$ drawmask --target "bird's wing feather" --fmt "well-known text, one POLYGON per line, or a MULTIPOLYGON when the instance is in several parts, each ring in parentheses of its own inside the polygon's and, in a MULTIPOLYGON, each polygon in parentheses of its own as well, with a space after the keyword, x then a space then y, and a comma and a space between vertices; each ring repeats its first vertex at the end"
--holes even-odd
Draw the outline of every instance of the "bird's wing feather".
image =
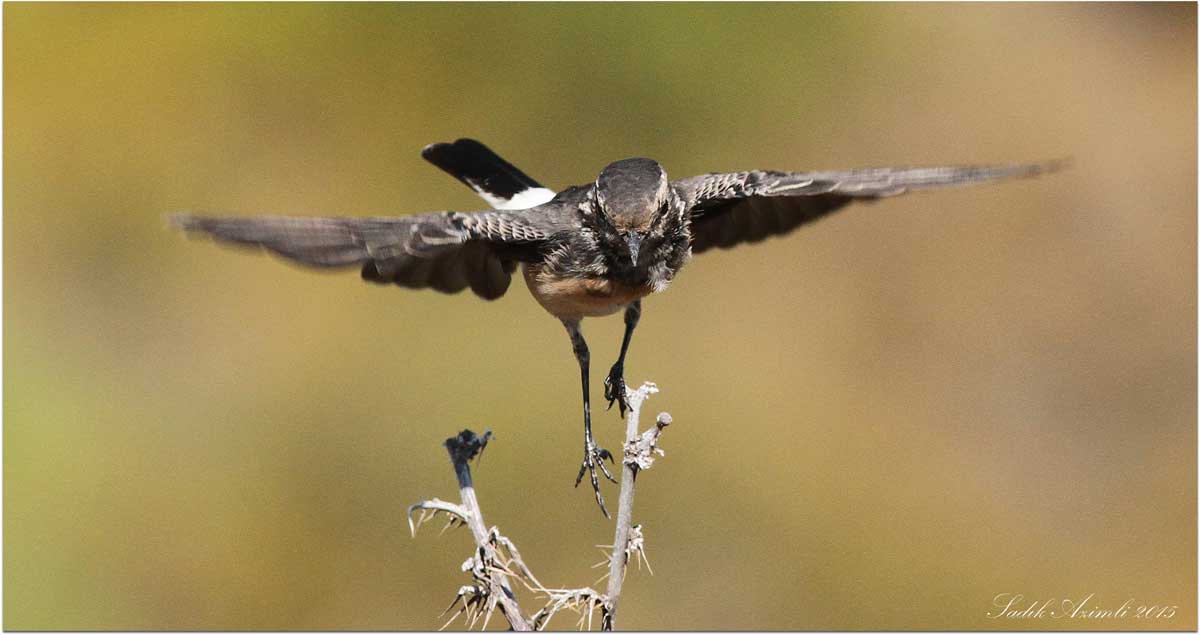
POLYGON ((760 241, 770 236, 784 234, 803 224, 818 219, 856 200, 870 200, 914 190, 974 183, 999 179, 1029 177, 1056 170, 1063 166, 1062 161, 1038 164, 917 168, 876 168, 834 172, 812 172, 804 173, 764 171, 707 174, 675 181, 674 185, 692 206, 693 253, 699 253, 714 247, 727 248, 742 243, 760 241))
POLYGON ((304 265, 326 268, 361 267, 363 279, 380 283, 391 283, 410 288, 430 288, 451 294, 469 287, 483 299, 498 299, 507 289, 517 262, 534 258, 547 233, 520 212, 487 211, 475 213, 446 212, 387 218, 333 218, 277 217, 234 218, 180 215, 173 218, 174 224, 190 233, 204 234, 220 242, 264 249, 304 265))

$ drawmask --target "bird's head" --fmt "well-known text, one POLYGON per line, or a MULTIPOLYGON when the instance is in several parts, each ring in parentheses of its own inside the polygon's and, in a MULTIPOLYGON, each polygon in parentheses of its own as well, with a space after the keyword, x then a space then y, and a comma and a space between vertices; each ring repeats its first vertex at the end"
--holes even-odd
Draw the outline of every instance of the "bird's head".
POLYGON ((687 204, 672 187, 664 169, 658 162, 641 157, 614 162, 605 167, 593 185, 592 194, 584 210, 584 221, 609 257, 609 268, 613 273, 634 283, 652 282, 661 277, 653 271, 656 265, 675 262, 680 245, 685 253, 691 240, 686 221, 687 204))

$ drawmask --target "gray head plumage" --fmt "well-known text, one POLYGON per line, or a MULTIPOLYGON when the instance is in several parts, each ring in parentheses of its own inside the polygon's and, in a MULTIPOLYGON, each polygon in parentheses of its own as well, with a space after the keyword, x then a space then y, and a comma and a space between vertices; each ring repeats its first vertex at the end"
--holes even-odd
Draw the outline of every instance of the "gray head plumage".
POLYGON ((655 213, 665 200, 669 189, 669 182, 665 169, 656 161, 643 158, 630 158, 611 163, 602 170, 594 185, 597 205, 618 227, 643 229, 647 227, 655 213))

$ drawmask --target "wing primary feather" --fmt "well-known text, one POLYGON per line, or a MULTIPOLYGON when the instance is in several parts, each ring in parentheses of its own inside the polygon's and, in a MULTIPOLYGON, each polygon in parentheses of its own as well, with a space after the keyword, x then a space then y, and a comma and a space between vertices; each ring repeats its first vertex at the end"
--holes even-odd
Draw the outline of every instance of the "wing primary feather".
POLYGON ((434 213, 392 218, 328 218, 271 216, 239 218, 179 214, 169 217, 169 224, 192 235, 203 235, 221 243, 266 250, 303 265, 324 268, 359 267, 363 280, 375 283, 390 283, 409 288, 431 288, 448 294, 468 288, 484 299, 497 299, 508 289, 517 259, 532 258, 545 234, 519 215, 491 211, 473 214, 455 213, 434 213))
POLYGON ((867 201, 921 189, 969 184, 1011 178, 1025 178, 1056 172, 1070 166, 1070 158, 1037 163, 1001 165, 922 168, 872 168, 835 172, 817 172, 795 173, 772 171, 756 171, 708 174, 676 181, 675 186, 692 203, 691 220, 694 254, 715 247, 728 248, 740 243, 757 242, 769 236, 785 234, 804 224, 820 218, 857 200, 867 201))

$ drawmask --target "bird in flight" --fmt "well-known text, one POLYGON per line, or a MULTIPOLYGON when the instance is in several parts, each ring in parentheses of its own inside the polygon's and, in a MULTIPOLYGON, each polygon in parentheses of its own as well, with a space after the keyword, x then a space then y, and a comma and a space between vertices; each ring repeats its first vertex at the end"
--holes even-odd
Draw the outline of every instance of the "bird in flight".
POLYGON ((623 417, 627 407, 623 365, 645 296, 665 290, 692 255, 760 241, 784 234, 857 201, 868 201, 921 189, 1034 176, 1058 169, 1059 163, 919 168, 881 168, 818 172, 750 171, 705 174, 671 181, 660 163, 644 158, 623 159, 607 165, 593 182, 556 191, 544 187, 476 140, 427 145, 421 156, 472 188, 491 209, 475 212, 437 212, 397 217, 328 218, 271 216, 236 218, 176 215, 172 222, 190 233, 205 234, 221 242, 261 248, 301 264, 321 268, 359 268, 365 281, 455 294, 466 289, 489 301, 504 295, 518 266, 533 297, 567 329, 580 370, 583 400, 584 455, 575 484, 587 473, 601 511, 607 516, 597 472, 614 481, 604 462, 613 456, 595 443, 591 427, 588 348, 581 331, 581 319, 624 311, 625 328, 619 355, 604 381, 609 408, 616 402, 623 417))

